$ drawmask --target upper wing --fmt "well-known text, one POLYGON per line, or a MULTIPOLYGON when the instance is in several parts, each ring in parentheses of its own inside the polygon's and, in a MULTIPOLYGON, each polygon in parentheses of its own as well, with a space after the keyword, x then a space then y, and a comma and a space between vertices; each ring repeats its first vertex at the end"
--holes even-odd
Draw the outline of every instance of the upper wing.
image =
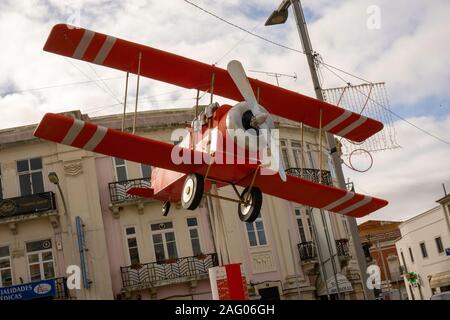
MULTIPOLYGON (((206 91, 210 90, 212 79, 214 74, 214 94, 238 101, 244 100, 226 70, 167 52, 88 30, 63 24, 54 25, 43 50, 65 56, 137 74, 139 56, 141 52, 141 75, 147 77, 186 88, 206 91)), ((303 123, 312 127, 319 128, 320 124, 320 110, 322 110, 322 126, 324 130, 357 142, 363 141, 383 128, 382 123, 316 99, 251 78, 249 80, 254 91, 259 97, 259 103, 271 113, 282 117, 303 123)))
MULTIPOLYGON (((194 173, 205 175, 208 169, 209 155, 202 152, 159 141, 120 131, 58 114, 47 113, 43 118, 34 133, 34 136, 47 140, 119 158, 187 174, 194 173)), ((210 177, 229 182, 241 180, 246 177, 256 168, 258 164, 241 164, 237 166, 217 163, 211 166, 208 173, 210 177)))
MULTIPOLYGON (((273 175, 258 175, 255 181, 255 185, 259 187, 263 193, 264 193, 309 206, 354 217, 362 217, 371 213, 387 205, 387 201, 373 197, 355 193, 302 179, 287 174, 287 181, 283 182, 275 171, 273 175)), ((247 179, 239 185, 246 186, 251 182, 247 179)))

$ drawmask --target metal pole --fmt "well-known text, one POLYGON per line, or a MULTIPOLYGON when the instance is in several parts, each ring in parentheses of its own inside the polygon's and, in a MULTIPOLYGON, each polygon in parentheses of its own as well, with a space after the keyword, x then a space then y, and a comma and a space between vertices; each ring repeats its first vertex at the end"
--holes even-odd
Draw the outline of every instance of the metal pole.
POLYGON ((322 183, 322 140, 323 142, 322 135, 322 124, 323 112, 321 108, 320 112, 319 129, 319 183, 322 183))
POLYGON ((125 123, 126 112, 127 98, 128 85, 129 77, 129 72, 127 72, 126 75, 126 83, 125 90, 124 103, 123 114, 121 130, 122 132, 124 131, 125 123))
POLYGON ((337 293, 337 294, 340 299, 340 290, 338 281, 337 276, 337 271, 335 258, 336 254, 333 250, 329 233, 328 224, 326 220, 325 214, 323 210, 321 208, 320 210, 322 222, 324 226, 324 230, 326 238, 327 244, 329 250, 331 263, 333 269, 334 277, 336 285, 337 293))
MULTIPOLYGON (((59 180, 56 184, 57 187, 63 204, 64 211, 64 215, 66 220, 66 224, 68 236, 70 243, 70 249, 68 249, 72 252, 70 253, 71 257, 71 264, 76 264, 77 261, 75 255, 76 246, 75 243, 73 236, 71 217, 70 218, 69 213, 67 205, 65 199, 64 194, 60 185, 60 184, 59 180)), ((68 265, 70 264, 66 261, 64 262, 68 265)))
POLYGON ((319 272, 326 289, 327 296, 330 301, 330 294, 328 286, 328 279, 325 266, 324 266, 321 248, 320 244, 320 240, 317 233, 318 232, 316 226, 315 221, 313 216, 313 210, 310 210, 309 212, 311 225, 312 227, 313 234, 315 246, 317 247, 317 253, 319 261, 319 272))
POLYGON ((300 288, 298 279, 298 275, 296 263, 294 251, 292 245, 292 241, 290 231, 288 228, 288 235, 290 248, 293 262, 294 266, 294 272, 296 279, 296 284, 298 296, 299 301, 301 296, 300 292, 300 288))
MULTIPOLYGON (((306 55, 316 95, 319 100, 324 101, 324 99, 314 61, 313 51, 307 29, 306 23, 302 9, 300 0, 290 0, 293 7, 299 34, 303 49, 306 55)), ((353 242, 353 246, 355 251, 356 257, 359 267, 366 300, 374 300, 374 295, 373 291, 367 288, 367 281, 368 275, 366 271, 367 267, 355 218, 351 217, 346 217, 353 242)), ((341 160, 337 152, 335 140, 333 135, 327 132, 326 137, 331 153, 340 189, 346 189, 345 180, 341 165, 341 160)))
POLYGON ((304 126, 302 121, 301 126, 301 178, 303 178, 303 172, 305 167, 304 158, 304 153, 306 150, 304 142, 304 126))

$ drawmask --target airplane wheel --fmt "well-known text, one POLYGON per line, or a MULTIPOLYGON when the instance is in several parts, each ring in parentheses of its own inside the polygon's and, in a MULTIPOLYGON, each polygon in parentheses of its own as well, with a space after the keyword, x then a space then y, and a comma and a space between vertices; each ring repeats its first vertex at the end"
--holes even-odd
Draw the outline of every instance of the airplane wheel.
POLYGON ((196 174, 191 174, 186 177, 185 182, 183 186, 181 198, 181 203, 183 208, 189 210, 195 210, 200 203, 203 195, 204 187, 204 179, 202 175, 196 174))
MULTIPOLYGON (((261 208, 262 204, 262 194, 259 188, 253 187, 250 192, 250 200, 248 204, 240 203, 238 206, 238 211, 239 217, 243 222, 252 223, 257 219, 260 213, 261 208)), ((248 194, 249 187, 246 187, 242 193, 240 199, 245 200, 248 194)))
POLYGON ((163 216, 167 216, 170 210, 171 204, 169 201, 168 201, 164 202, 164 203, 162 207, 162 212, 163 216))

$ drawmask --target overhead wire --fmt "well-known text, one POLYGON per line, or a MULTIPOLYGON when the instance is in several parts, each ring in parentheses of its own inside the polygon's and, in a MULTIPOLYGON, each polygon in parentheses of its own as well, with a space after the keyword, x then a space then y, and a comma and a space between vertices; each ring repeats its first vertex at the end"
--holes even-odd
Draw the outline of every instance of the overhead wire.
MULTIPOLYGON (((94 82, 99 82, 100 80, 101 79, 97 80, 91 80, 72 82, 60 84, 51 85, 40 87, 26 89, 20 90, 10 91, 2 93, 0 93, 0 96, 5 96, 15 94, 19 94, 29 92, 45 90, 63 87, 78 86, 76 85, 90 84, 94 82)), ((101 80, 106 81, 120 79, 125 78, 125 76, 118 76, 114 77, 102 78, 101 80)))
POLYGON ((292 51, 299 53, 305 54, 305 52, 276 42, 274 41, 257 34, 242 27, 221 17, 216 14, 213 13, 188 0, 182 0, 185 2, 212 16, 231 26, 249 34, 264 41, 283 48, 292 51))
MULTIPOLYGON (((221 17, 214 13, 204 8, 189 0, 182 0, 185 2, 227 24, 259 39, 282 48, 299 53, 306 54, 306 52, 281 44, 259 35, 240 26, 226 19, 221 17)), ((450 142, 447 141, 424 129, 420 127, 379 103, 375 101, 363 93, 366 97, 386 110, 401 120, 404 121, 418 130, 450 146, 450 142)), ((366 83, 373 83, 361 77, 330 64, 321 60, 317 62, 323 66, 337 77, 348 85, 351 83, 347 81, 342 77, 335 72, 331 70, 331 68, 342 73, 360 80, 366 83)))

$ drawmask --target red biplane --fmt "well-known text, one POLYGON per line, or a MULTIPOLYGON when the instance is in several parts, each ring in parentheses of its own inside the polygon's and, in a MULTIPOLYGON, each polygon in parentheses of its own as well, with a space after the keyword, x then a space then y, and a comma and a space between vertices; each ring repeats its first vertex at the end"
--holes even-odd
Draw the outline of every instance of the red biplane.
POLYGON ((174 145, 111 129, 57 114, 46 114, 35 131, 34 136, 47 140, 99 153, 153 166, 151 179, 153 188, 132 188, 129 193, 137 196, 153 198, 163 201, 163 213, 167 214, 171 203, 181 203, 184 209, 196 210, 204 193, 209 193, 213 185, 220 187, 231 185, 236 193, 238 199, 229 199, 237 202, 239 216, 242 221, 251 222, 258 217, 262 204, 262 192, 267 194, 309 206, 355 217, 361 217, 387 205, 387 201, 314 182, 286 174, 278 159, 278 147, 273 147, 271 134, 274 124, 270 114, 296 121, 315 128, 319 128, 356 142, 363 141, 383 128, 380 122, 312 98, 247 77, 241 64, 237 61, 230 61, 227 70, 156 49, 80 28, 60 24, 54 26, 44 47, 45 51, 121 70, 187 88, 210 92, 239 102, 235 106, 212 104, 206 108, 194 120, 180 144, 174 145), (236 130, 264 139, 260 132, 268 130, 266 153, 261 152, 259 143, 255 146, 247 141, 234 140, 230 135, 230 130, 236 130), (216 161, 230 156, 230 151, 217 147, 232 140, 232 164, 228 161, 216 161), (186 159, 204 159, 199 161, 174 161, 174 155, 181 155, 186 159), (237 156, 236 149, 248 151, 244 154, 244 161, 237 156), (236 186, 245 187, 240 194, 236 186))

